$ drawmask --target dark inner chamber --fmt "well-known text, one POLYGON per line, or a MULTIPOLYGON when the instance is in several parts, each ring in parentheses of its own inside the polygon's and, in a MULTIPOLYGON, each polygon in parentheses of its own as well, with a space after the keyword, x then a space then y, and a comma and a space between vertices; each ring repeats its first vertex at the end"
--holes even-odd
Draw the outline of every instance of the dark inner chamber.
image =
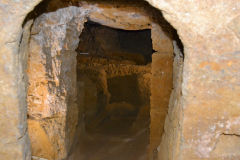
POLYGON ((117 29, 105 26, 94 22, 89 21, 85 23, 84 28, 81 35, 79 46, 76 52, 84 54, 88 53, 89 56, 94 56, 98 57, 109 58, 119 60, 129 60, 134 61, 138 64, 146 64, 151 62, 151 56, 153 52, 152 46, 151 33, 151 29, 139 30, 127 30, 117 29))

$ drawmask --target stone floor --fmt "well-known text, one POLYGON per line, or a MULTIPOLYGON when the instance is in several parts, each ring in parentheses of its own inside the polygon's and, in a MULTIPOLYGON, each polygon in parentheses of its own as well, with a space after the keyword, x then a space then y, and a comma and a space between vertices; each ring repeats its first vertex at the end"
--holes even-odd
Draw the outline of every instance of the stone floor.
POLYGON ((68 160, 147 160, 147 154, 149 139, 148 140, 149 134, 149 130, 147 125, 145 128, 138 129, 137 131, 133 131, 128 122, 130 121, 126 118, 124 119, 114 119, 116 120, 105 119, 99 126, 94 129, 91 129, 91 131, 86 131, 84 125, 78 127, 78 133, 75 143, 68 160))

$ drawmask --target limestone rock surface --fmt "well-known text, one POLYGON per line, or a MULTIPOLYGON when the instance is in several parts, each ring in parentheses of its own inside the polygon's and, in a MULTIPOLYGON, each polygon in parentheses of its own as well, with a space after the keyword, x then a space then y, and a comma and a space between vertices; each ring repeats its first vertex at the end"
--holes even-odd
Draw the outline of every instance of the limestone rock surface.
POLYGON ((240 10, 240 2, 237 0, 221 0, 223 1, 211 0, 201 1, 195 0, 187 1, 181 0, 177 1, 169 0, 148 0, 152 5, 162 10, 165 18, 176 28, 181 39, 184 45, 184 62, 182 87, 180 97, 178 102, 176 101, 175 107, 181 109, 171 110, 176 111, 174 117, 178 117, 178 125, 173 117, 168 121, 169 127, 166 131, 166 135, 170 135, 173 131, 177 134, 173 134, 164 141, 160 150, 168 147, 169 154, 163 158, 164 153, 159 154, 159 159, 223 159, 240 159, 239 155, 232 149, 232 153, 224 154, 215 152, 223 150, 228 150, 226 146, 221 145, 222 141, 226 139, 232 142, 231 137, 235 141, 231 146, 238 146, 238 141, 235 136, 231 136, 224 138, 221 134, 239 135, 239 130, 236 130, 236 126, 240 126, 239 120, 240 115, 239 106, 240 101, 239 96, 240 90, 239 85, 239 70, 240 66, 237 62, 239 59, 240 42, 239 35, 239 24, 238 22, 240 10), (221 142, 219 146, 217 142, 221 142), (179 107, 179 101, 181 102, 179 107))
POLYGON ((41 150, 37 150, 43 144, 34 143, 32 146, 33 153, 37 156, 45 158, 50 157, 54 159, 63 159, 70 148, 74 135, 78 119, 78 113, 76 101, 77 96, 76 87, 76 54, 75 50, 78 44, 80 34, 83 28, 83 24, 86 19, 85 18, 87 14, 87 10, 75 7, 70 7, 65 9, 61 9, 55 12, 44 14, 35 20, 31 32, 28 65, 28 75, 29 79, 28 96, 28 114, 31 120, 32 119, 37 122, 32 123, 29 119, 29 130, 35 129, 35 132, 30 132, 30 140, 34 139, 38 133, 37 128, 40 132, 44 131, 43 136, 49 138, 49 144, 52 149, 53 153, 47 153, 51 151, 47 147, 41 150), (34 124, 38 124, 39 126, 34 126, 34 124))
MULTIPOLYGON (((233 147, 237 142, 239 137, 234 135, 239 135, 239 95, 240 91, 239 86, 239 49, 239 15, 240 9, 239 0, 207 0, 203 1, 195 0, 180 0, 176 1, 170 0, 148 0, 152 5, 161 10, 167 19, 177 30, 180 37, 184 44, 185 59, 184 60, 183 79, 182 88, 179 94, 182 104, 178 104, 180 109, 174 113, 174 117, 184 117, 174 119, 174 125, 172 119, 169 120, 169 131, 165 130, 167 136, 174 128, 177 134, 169 137, 164 137, 163 145, 169 152, 165 159, 228 159, 240 159, 236 152, 228 152, 224 148, 221 144, 227 140, 232 142, 233 147), (217 151, 226 151, 224 154, 217 154, 214 150, 214 146, 219 139, 220 141, 217 151), (233 135, 228 137, 220 136, 224 134, 228 135, 233 135), (176 143, 180 142, 180 145, 171 145, 176 143)), ((1 30, 0 35, 0 73, 1 77, 0 98, 0 109, 1 113, 0 122, 1 139, 0 148, 0 159, 16 160, 17 159, 29 159, 30 150, 27 144, 27 138, 25 130, 27 126, 26 119, 26 104, 20 95, 26 94, 25 89, 26 80, 22 79, 23 71, 21 62, 26 60, 21 60, 18 50, 22 32, 21 26, 25 17, 41 0, 2 0, 0 3, 0 26, 1 30)))

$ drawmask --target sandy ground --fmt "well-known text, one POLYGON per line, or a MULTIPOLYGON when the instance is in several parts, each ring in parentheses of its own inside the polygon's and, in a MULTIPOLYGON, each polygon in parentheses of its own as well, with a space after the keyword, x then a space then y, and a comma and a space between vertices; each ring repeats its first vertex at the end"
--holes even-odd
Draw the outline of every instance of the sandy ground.
POLYGON ((89 132, 86 131, 84 125, 78 126, 78 133, 76 137, 75 143, 68 160, 147 160, 147 149, 149 141, 148 136, 149 138, 149 131, 148 127, 143 128, 134 133, 132 131, 127 119, 116 120, 114 121, 110 120, 106 120, 97 127, 89 132))

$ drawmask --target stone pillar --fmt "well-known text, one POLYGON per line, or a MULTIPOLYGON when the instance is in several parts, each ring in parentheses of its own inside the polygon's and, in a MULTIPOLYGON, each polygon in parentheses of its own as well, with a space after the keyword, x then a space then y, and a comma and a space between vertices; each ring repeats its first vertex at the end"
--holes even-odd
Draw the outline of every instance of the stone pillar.
POLYGON ((51 159, 64 159, 67 155, 73 140, 78 119, 77 99, 76 64, 76 54, 75 49, 77 48, 79 41, 79 36, 83 28, 87 11, 81 8, 75 7, 69 7, 50 13, 44 14, 37 18, 34 23, 31 32, 28 65, 28 75, 29 79, 28 96, 27 101, 28 99, 29 131, 33 155, 36 156, 51 159))
POLYGON ((165 118, 167 114, 169 99, 172 89, 172 84, 173 84, 172 80, 173 70, 173 54, 156 53, 152 55, 152 70, 151 91, 151 97, 150 101, 151 105, 150 110, 150 115, 151 119, 150 124, 150 148, 149 152, 150 156, 149 160, 153 160, 156 155, 157 157, 157 150, 158 146, 160 143, 163 131, 164 124, 165 118))
POLYGON ((172 88, 173 62, 173 45, 172 40, 168 37, 159 24, 153 23, 152 24, 151 34, 153 49, 157 52, 152 55, 152 69, 151 88, 150 111, 150 115, 151 119, 150 124, 150 136, 149 159, 151 160, 156 159, 158 153, 157 149, 159 144, 160 144, 164 126, 165 118, 167 114, 169 99, 171 92, 172 88))

